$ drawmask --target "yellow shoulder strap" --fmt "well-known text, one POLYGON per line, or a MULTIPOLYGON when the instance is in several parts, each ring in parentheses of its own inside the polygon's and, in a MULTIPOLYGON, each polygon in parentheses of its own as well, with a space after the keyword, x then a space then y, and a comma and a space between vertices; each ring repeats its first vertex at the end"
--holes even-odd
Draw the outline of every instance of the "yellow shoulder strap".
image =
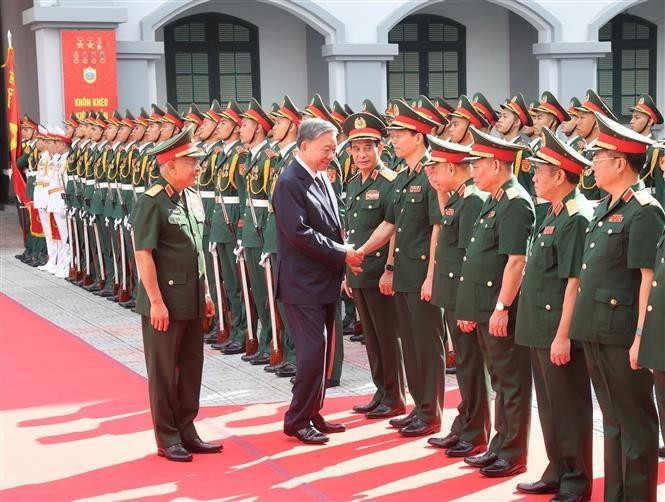
POLYGON ((517 177, 521 169, 521 167, 523 152, 522 150, 519 150, 516 155, 515 160, 513 166, 514 175, 517 177))
POLYGON ((229 170, 228 178, 229 176, 229 181, 233 187, 237 190, 237 187, 235 181, 235 173, 240 155, 237 152, 233 157, 229 170))
POLYGON ((270 171, 271 159, 269 156, 264 163, 263 176, 264 179, 262 189, 266 194, 267 192, 267 188, 270 176, 270 171))

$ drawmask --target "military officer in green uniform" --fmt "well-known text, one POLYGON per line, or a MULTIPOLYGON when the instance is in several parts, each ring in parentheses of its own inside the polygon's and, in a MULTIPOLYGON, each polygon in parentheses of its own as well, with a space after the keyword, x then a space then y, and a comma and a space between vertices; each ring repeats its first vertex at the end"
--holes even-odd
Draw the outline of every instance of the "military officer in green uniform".
POLYGON ((488 388, 482 352, 476 335, 461 332, 456 321, 456 299, 463 259, 476 221, 486 197, 473 183, 469 161, 470 147, 430 137, 431 157, 427 172, 431 184, 437 191, 442 215, 441 228, 435 256, 436 263, 432 291, 432 303, 444 309, 444 320, 452 341, 457 363, 456 375, 462 402, 457 406, 458 414, 454 420, 449 434, 442 438, 429 438, 428 443, 433 446, 446 449, 446 455, 453 457, 463 457, 472 455, 485 449, 489 437, 490 421, 488 388))
POLYGON ((449 118, 450 122, 449 131, 450 136, 449 141, 463 145, 470 145, 473 141, 470 131, 471 126, 484 131, 489 131, 489 124, 485 118, 473 105, 466 95, 460 95, 457 106, 454 112, 450 114, 449 118))
POLYGON ((427 180, 424 164, 429 161, 427 136, 439 125, 416 111, 399 99, 394 106, 395 116, 389 128, 396 155, 404 159, 408 167, 401 172, 393 183, 394 199, 381 223, 359 250, 368 256, 386 244, 394 234, 395 238, 393 257, 388 256, 388 263, 394 262, 393 282, 391 286, 395 293, 394 300, 407 384, 416 405, 406 417, 390 419, 390 424, 406 437, 430 435, 440 430, 445 387, 445 366, 443 321, 440 309, 431 303, 434 268, 434 254, 441 223, 441 216, 437 194, 427 180))
POLYGON ((581 106, 579 99, 573 96, 570 101, 569 105, 566 109, 570 119, 561 123, 560 131, 566 136, 566 144, 572 148, 577 152, 580 153, 584 151, 587 143, 578 135, 576 133, 578 118, 578 112, 577 108, 581 106))
MULTIPOLYGON (((586 148, 592 148, 598 136, 598 127, 595 114, 599 113, 615 121, 619 120, 601 97, 592 89, 588 89, 585 100, 578 108, 578 119, 576 133, 583 139, 586 144, 586 148)), ((596 186, 593 169, 588 168, 583 171, 580 183, 582 193, 588 199, 592 201, 597 201, 607 195, 596 186)), ((592 157, 591 150, 585 150, 585 155, 588 159, 592 157)))
MULTIPOLYGON (((380 282, 387 264, 388 275, 392 273, 393 263, 388 264, 389 246, 385 245, 365 257, 361 272, 356 275, 347 270, 343 288, 354 301, 362 324, 370 371, 376 390, 369 403, 353 407, 354 411, 365 414, 372 419, 389 418, 405 412, 405 391, 394 301, 390 291, 380 291, 380 282)), ((393 201, 393 183, 397 175, 381 163, 382 138, 385 132, 385 123, 379 118, 367 112, 360 112, 349 116, 343 124, 344 131, 349 140, 351 156, 359 171, 348 182, 346 190, 346 228, 348 243, 358 248, 367 240, 379 224, 384 221, 388 207, 393 201)))
POLYGON ((480 469, 481 474, 491 477, 511 476, 525 471, 531 411, 531 369, 528 349, 514 343, 515 318, 519 290, 528 247, 532 237, 535 215, 531 197, 518 182, 511 169, 517 152, 525 147, 504 141, 471 128, 474 140, 471 155, 478 157, 472 163, 473 178, 478 188, 491 194, 483 205, 467 250, 461 272, 456 303, 456 313, 460 330, 471 334, 475 328, 496 396, 494 424, 496 432, 486 453, 464 458, 465 462, 480 469))
POLYGON ((663 210, 639 179, 647 148, 652 141, 596 112, 599 134, 594 143, 593 170, 599 188, 609 194, 597 207, 587 231, 580 281, 570 329, 570 339, 583 342, 587 366, 603 416, 604 434, 604 496, 606 500, 656 500, 658 440, 658 423, 652 395, 653 381, 648 369, 638 369, 637 360, 649 292, 651 288, 658 241, 665 224, 663 210))
MULTIPOLYGON (((630 108, 632 115, 630 123, 630 128, 640 134, 650 139, 654 140, 652 129, 653 125, 663 124, 663 116, 656 106, 654 100, 648 95, 641 95, 634 106, 630 108)), ((661 150, 650 145, 647 151, 647 156, 645 164, 640 175, 646 186, 656 198, 661 205, 665 205, 665 183, 662 172, 658 167, 658 159, 662 154, 661 150)))
POLYGON ((569 336, 570 320, 578 288, 586 230, 593 211, 591 205, 578 189, 580 173, 592 164, 587 159, 562 143, 549 128, 543 128, 541 146, 533 157, 535 168, 534 182, 537 196, 549 202, 550 209, 542 222, 530 251, 521 288, 517 317, 515 339, 516 343, 530 348, 532 368, 540 421, 549 464, 537 482, 517 484, 518 492, 533 494, 558 493, 554 500, 589 500, 592 487, 592 408, 590 383, 582 348, 579 343, 571 344, 569 336))
POLYGON ((192 453, 211 453, 221 451, 222 445, 203 442, 199 437, 193 422, 198 412, 203 362, 203 318, 214 316, 214 305, 208 291, 202 243, 204 212, 200 197, 191 188, 197 180, 198 168, 197 158, 203 153, 191 142, 191 131, 185 131, 147 151, 156 156, 161 170, 161 178, 138 199, 134 212, 136 260, 140 271, 140 280, 136 310, 142 317, 142 330, 147 370, 151 412, 159 455, 173 461, 192 461, 192 453))

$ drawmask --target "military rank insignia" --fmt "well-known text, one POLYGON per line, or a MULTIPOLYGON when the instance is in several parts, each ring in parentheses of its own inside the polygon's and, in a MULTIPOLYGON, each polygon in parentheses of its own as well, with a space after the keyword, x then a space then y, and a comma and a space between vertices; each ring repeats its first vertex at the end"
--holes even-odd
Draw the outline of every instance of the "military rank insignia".
POLYGON ((555 230, 555 227, 553 226, 545 226, 542 233, 545 235, 553 235, 555 230))
POLYGON ((622 214, 614 214, 610 216, 608 220, 609 223, 618 223, 623 222, 624 215, 622 214))

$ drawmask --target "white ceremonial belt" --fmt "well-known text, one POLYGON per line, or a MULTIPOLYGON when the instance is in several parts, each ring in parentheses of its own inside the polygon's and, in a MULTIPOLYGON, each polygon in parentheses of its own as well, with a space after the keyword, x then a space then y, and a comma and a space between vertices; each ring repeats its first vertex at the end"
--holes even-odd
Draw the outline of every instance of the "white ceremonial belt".
POLYGON ((94 179, 86 179, 85 181, 85 185, 88 186, 96 184, 94 179))
POLYGON ((240 200, 238 196, 218 196, 215 198, 217 203, 221 203, 222 200, 225 204, 239 204, 240 200))
POLYGON ((200 191, 199 193, 202 199, 211 199, 215 198, 215 192, 213 191, 200 191))
POLYGON ((132 185, 131 183, 127 184, 123 183, 121 184, 120 185, 121 189, 124 190, 131 191, 132 189, 132 185))
POLYGON ((107 182, 102 182, 100 183, 99 184, 99 188, 107 188, 109 187, 109 183, 107 182))
MULTIPOLYGON (((268 208, 269 206, 269 201, 266 199, 252 199, 252 204, 253 202, 254 207, 259 207, 268 208)), ((246 204, 249 206, 249 203, 246 204)))
POLYGON ((136 193, 141 193, 145 192, 146 188, 143 186, 138 186, 134 188, 134 189, 136 193))

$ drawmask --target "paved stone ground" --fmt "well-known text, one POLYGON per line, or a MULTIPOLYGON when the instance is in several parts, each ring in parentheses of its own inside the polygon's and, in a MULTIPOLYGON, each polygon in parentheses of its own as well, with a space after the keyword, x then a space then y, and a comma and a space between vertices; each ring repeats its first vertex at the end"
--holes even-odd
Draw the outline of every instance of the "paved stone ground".
MULTIPOLYGON (((5 207, 5 211, 0 211, 0 291, 36 313, 76 336, 144 377, 146 373, 140 329, 140 317, 135 314, 52 275, 23 264, 13 257, 21 251, 21 233, 14 207, 5 207)), ((239 355, 226 356, 206 346, 201 405, 210 406, 286 401, 291 399, 291 386, 288 378, 278 378, 264 371, 259 367, 242 362, 239 355)), ((375 390, 371 381, 364 346, 344 339, 345 358, 341 382, 341 386, 327 391, 329 396, 370 394, 375 390)), ((602 434, 602 418, 595 400, 594 424, 596 434, 602 434)), ((453 389, 457 387, 455 376, 446 375, 446 389, 453 389)), ((537 413, 534 395, 534 415, 537 413)))

